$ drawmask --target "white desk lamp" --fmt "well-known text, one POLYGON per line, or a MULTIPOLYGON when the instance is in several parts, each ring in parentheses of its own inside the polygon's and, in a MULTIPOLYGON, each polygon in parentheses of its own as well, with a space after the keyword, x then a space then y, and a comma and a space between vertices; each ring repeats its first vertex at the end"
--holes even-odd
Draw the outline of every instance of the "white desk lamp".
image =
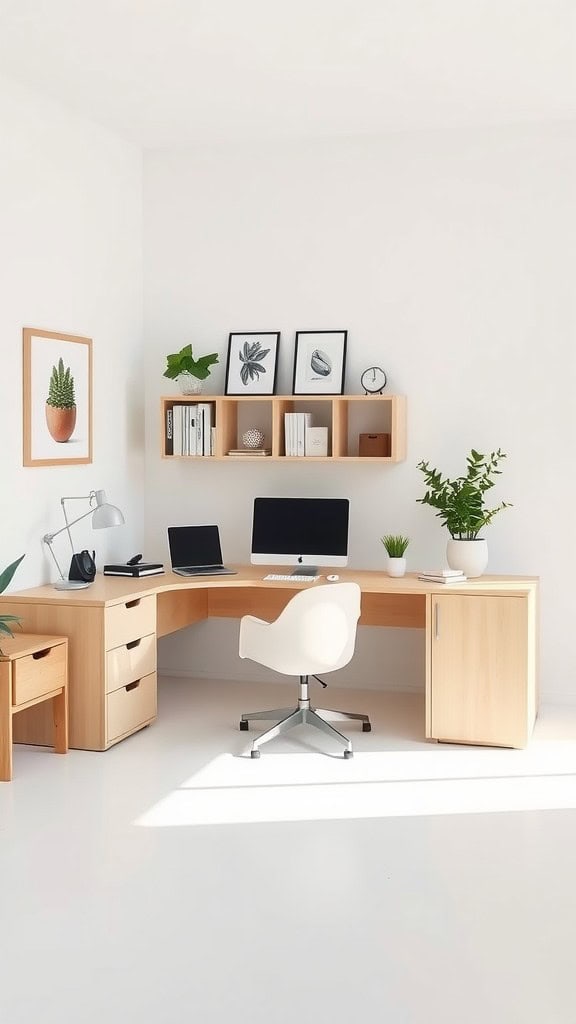
POLYGON ((75 554, 70 528, 83 519, 92 516, 92 528, 98 529, 124 525, 124 518, 122 512, 115 506, 107 503, 105 490, 96 490, 82 496, 61 497, 61 503, 65 521, 65 526, 54 532, 43 536, 43 541, 48 547, 57 567, 61 577, 54 585, 57 590, 79 589, 87 587, 93 582, 95 575, 94 555, 90 556, 88 550, 75 554), (55 538, 65 530, 68 534, 72 550, 72 558, 68 578, 65 578, 53 550, 52 544, 55 538), (89 500, 91 508, 71 522, 67 518, 65 503, 74 500, 89 500))

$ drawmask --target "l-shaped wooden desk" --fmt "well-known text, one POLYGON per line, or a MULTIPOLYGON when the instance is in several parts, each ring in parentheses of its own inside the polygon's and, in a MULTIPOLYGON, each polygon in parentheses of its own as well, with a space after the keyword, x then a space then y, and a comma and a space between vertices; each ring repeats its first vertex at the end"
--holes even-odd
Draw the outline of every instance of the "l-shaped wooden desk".
MULTIPOLYGON (((25 632, 65 635, 69 638, 70 747, 102 751, 151 722, 156 716, 156 640, 211 616, 236 617, 249 613, 272 621, 298 589, 325 584, 264 581, 268 568, 237 565, 238 575, 190 579, 169 573, 137 580, 99 575, 92 586, 78 591, 58 591, 49 585, 0 596, 0 612, 21 615, 25 632)), ((425 737, 441 741, 520 747, 527 744, 537 713, 538 580, 533 577, 486 576, 457 585, 429 584, 411 574, 399 579, 374 571, 339 570, 339 579, 358 582, 362 591, 360 625, 423 628, 426 636, 425 693, 425 737)), ((41 744, 52 742, 52 724, 44 704, 19 714, 14 730, 16 741, 41 744)))

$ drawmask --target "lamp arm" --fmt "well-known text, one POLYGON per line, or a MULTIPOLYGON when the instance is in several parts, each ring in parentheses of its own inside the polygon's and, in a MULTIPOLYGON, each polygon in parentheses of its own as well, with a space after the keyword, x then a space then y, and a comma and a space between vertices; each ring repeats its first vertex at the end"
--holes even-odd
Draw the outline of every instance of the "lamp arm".
POLYGON ((53 533, 44 535, 43 540, 45 543, 49 544, 60 534, 65 531, 68 531, 69 537, 73 548, 70 532, 70 528, 80 521, 93 514, 96 508, 92 507, 86 512, 71 522, 68 522, 64 509, 64 513, 66 521, 66 525, 53 533))

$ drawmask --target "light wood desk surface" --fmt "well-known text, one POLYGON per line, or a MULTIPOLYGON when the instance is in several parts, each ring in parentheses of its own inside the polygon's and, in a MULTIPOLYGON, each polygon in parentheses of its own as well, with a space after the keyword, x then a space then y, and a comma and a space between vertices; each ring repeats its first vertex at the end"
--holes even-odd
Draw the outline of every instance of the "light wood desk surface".
MULTIPOLYGON (((287 567, 233 566, 238 575, 191 578, 168 573, 136 579, 98 575, 91 587, 75 591, 57 591, 50 584, 0 597, 0 610, 22 616, 26 632, 58 633, 70 638, 70 746, 102 750, 149 723, 156 715, 156 640, 208 617, 238 617, 249 613, 272 621, 297 591, 328 583, 323 573, 317 583, 264 580, 268 572, 288 573, 287 567)), ((412 573, 398 579, 370 570, 340 569, 339 582, 354 581, 362 588, 360 625, 420 628, 426 630, 426 737, 442 740, 514 746, 525 746, 536 715, 538 580, 534 577, 485 576, 459 584, 436 584, 420 580, 412 573)), ((41 743, 45 729, 31 714, 28 727, 21 726, 20 740, 41 743)))

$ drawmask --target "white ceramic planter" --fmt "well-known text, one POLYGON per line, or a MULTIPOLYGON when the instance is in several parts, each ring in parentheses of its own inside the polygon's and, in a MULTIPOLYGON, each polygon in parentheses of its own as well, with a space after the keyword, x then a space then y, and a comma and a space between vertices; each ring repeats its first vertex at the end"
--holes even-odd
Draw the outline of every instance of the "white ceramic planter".
POLYGON ((389 557, 388 562, 388 575, 392 577, 400 577, 404 575, 406 571, 406 557, 389 557))
POLYGON ((199 379, 190 373, 186 372, 179 374, 177 379, 181 394, 188 395, 201 393, 203 388, 203 381, 199 379))
POLYGON ((451 538, 447 545, 447 558, 448 564, 451 569, 462 571, 468 578, 474 578, 482 575, 488 563, 488 549, 486 540, 480 538, 472 540, 459 540, 451 538))

